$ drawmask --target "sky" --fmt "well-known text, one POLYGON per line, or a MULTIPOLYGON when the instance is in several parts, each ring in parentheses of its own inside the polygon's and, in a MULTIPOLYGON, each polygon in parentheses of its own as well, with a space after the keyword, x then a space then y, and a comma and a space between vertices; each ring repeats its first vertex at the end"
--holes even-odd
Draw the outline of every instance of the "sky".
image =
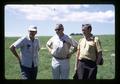
POLYGON ((4 13, 5 37, 19 36, 23 36, 28 34, 28 30, 29 26, 33 25, 37 26, 37 31, 38 29, 37 36, 51 36, 55 34, 55 31, 54 31, 56 24, 60 23, 64 25, 64 33, 68 35, 69 35, 72 33, 82 33, 81 29, 81 25, 87 23, 91 24, 92 26, 92 33, 95 35, 114 34, 115 34, 115 9, 114 5, 110 4, 61 4, 39 4, 6 4, 4 8, 4 13))

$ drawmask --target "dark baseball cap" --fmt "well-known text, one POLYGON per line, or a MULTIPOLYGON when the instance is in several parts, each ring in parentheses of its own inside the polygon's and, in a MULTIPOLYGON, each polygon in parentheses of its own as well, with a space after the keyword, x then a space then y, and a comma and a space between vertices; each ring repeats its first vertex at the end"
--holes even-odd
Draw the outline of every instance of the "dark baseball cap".
POLYGON ((91 24, 82 24, 82 28, 84 29, 85 28, 91 28, 91 24))
POLYGON ((55 30, 58 29, 64 29, 64 26, 61 24, 56 24, 55 30))

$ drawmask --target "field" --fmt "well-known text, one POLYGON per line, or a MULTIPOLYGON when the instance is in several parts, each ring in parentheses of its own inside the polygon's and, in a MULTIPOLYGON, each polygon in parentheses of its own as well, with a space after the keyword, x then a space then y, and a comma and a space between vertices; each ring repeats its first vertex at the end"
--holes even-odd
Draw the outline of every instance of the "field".
MULTIPOLYGON (((114 79, 115 77, 115 35, 99 35, 101 36, 97 36, 100 38, 103 49, 104 65, 102 66, 98 66, 98 70, 97 79, 114 79)), ((9 47, 12 43, 18 39, 18 37, 5 37, 5 65, 4 63, 5 67, 5 78, 8 79, 20 79, 20 68, 17 60, 14 55, 10 52, 9 47)), ((46 43, 50 37, 51 36, 41 36, 39 37, 42 49, 40 50, 39 55, 40 53, 39 59, 39 63, 37 79, 52 79, 51 66, 51 57, 52 57, 48 51, 45 46, 46 44, 46 43)), ((70 73, 69 78, 72 79, 74 72, 75 55, 76 54, 73 54, 70 60, 70 73)), ((74 36, 72 37, 78 41, 81 37, 79 36, 74 36)))

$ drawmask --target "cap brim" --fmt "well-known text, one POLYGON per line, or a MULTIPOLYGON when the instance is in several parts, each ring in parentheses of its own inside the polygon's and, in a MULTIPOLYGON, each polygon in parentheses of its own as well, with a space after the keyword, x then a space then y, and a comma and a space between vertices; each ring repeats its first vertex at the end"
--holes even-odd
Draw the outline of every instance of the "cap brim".
POLYGON ((31 31, 36 31, 38 30, 32 29, 28 30, 31 31))

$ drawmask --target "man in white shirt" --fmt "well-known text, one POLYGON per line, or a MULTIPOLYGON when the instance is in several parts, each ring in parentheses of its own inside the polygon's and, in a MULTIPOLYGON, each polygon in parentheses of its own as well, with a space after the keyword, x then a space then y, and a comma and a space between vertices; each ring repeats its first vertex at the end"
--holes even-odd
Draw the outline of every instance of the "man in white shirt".
POLYGON ((38 54, 40 47, 39 41, 36 37, 35 39, 35 35, 37 34, 37 27, 35 26, 30 26, 28 30, 29 34, 28 36, 22 37, 12 44, 10 47, 11 52, 15 55, 18 60, 20 64, 21 71, 22 77, 21 79, 27 80, 28 79, 36 79, 37 75, 38 63, 38 56, 39 52, 38 54), (16 51, 16 47, 17 49, 20 48, 20 53, 19 55, 17 51, 16 51))
POLYGON ((52 67, 53 79, 68 79, 69 77, 69 68, 70 70, 69 63, 69 59, 71 55, 75 52, 76 52, 77 48, 77 42, 73 39, 67 35, 63 33, 64 29, 63 25, 61 24, 57 24, 56 29, 55 27, 56 35, 49 39, 46 45, 46 46, 51 54, 52 54, 53 58, 52 59, 52 67), (72 47, 75 49, 71 50, 71 48, 72 47))

